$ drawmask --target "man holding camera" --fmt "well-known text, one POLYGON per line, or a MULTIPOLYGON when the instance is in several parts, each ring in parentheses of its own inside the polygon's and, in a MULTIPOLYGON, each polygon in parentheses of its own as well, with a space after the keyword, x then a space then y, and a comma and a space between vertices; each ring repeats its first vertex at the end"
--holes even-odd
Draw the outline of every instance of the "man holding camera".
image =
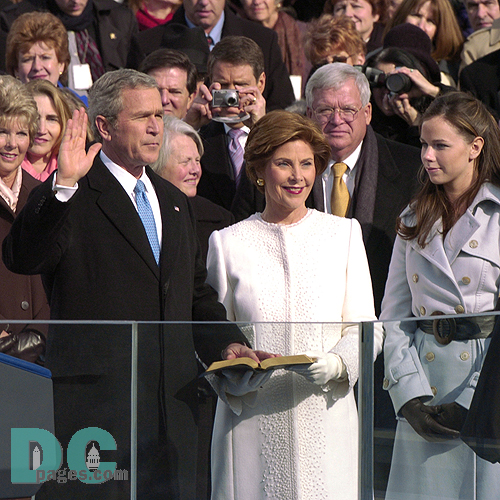
POLYGON ((209 122, 199 130, 204 142, 205 152, 201 160, 203 175, 198 186, 198 194, 230 211, 239 181, 244 174, 243 157, 245 144, 251 126, 266 114, 266 102, 262 94, 265 88, 266 78, 264 70, 264 59, 261 48, 251 39, 239 36, 231 36, 222 39, 214 48, 209 57, 207 66, 210 89, 202 86, 193 106, 185 119, 194 126, 209 122))

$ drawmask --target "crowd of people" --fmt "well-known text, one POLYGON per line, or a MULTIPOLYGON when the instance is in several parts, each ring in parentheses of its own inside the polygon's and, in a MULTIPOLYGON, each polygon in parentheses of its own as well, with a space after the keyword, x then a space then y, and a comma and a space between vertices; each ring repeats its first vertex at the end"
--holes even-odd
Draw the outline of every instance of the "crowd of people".
MULTIPOLYGON (((500 425, 495 402, 483 402, 500 381, 497 359, 500 332, 492 312, 500 308, 500 101, 498 0, 403 0, 327 0, 315 20, 303 16, 299 1, 283 4, 274 0, 245 0, 231 5, 223 0, 138 0, 122 3, 111 0, 5 0, 0 15, 0 149, 0 352, 50 368, 53 378, 56 436, 65 450, 76 431, 90 426, 110 431, 118 446, 112 456, 120 470, 137 465, 137 498, 237 500, 334 498, 357 500, 360 448, 355 389, 359 374, 359 323, 374 321, 375 425, 396 432, 388 463, 375 471, 386 500, 426 499, 493 500, 500 498, 500 425), (271 371, 240 371, 228 368, 201 381, 197 377, 213 361, 249 357, 256 361, 305 353, 313 362, 271 371), (132 443, 130 387, 132 343, 125 327, 100 322, 141 321, 138 344, 137 443, 132 443), (32 320, 90 320, 96 324, 40 325, 32 320)), ((130 499, 129 481, 95 483, 46 481, 35 499, 130 499)))

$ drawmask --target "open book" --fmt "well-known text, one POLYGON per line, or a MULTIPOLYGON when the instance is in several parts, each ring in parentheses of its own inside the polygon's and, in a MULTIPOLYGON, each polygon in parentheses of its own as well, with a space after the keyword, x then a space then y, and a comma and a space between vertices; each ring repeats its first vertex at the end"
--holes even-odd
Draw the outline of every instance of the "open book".
POLYGON ((260 364, 248 357, 242 357, 233 359, 213 362, 202 375, 203 376, 214 373, 216 373, 224 369, 241 370, 247 370, 260 371, 276 369, 294 365, 307 365, 315 362, 317 358, 312 358, 302 354, 300 355, 294 355, 269 358, 261 362, 260 364))

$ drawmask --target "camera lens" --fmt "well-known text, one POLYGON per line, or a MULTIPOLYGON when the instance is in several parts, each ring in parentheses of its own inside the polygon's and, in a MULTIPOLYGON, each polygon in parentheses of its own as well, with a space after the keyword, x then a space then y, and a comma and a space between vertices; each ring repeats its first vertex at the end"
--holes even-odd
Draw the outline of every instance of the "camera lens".
POLYGON ((233 95, 228 95, 226 101, 229 106, 233 106, 237 105, 237 97, 233 95))
POLYGON ((385 85, 388 90, 396 94, 406 93, 410 91, 412 87, 412 81, 409 76, 403 73, 395 73, 387 76, 385 80, 385 85))

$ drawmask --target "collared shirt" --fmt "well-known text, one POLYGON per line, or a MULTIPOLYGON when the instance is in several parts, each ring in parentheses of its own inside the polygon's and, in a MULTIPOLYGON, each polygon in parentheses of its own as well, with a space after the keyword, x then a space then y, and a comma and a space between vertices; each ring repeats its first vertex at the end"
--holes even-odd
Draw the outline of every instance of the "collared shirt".
POLYGON ((0 178, 0 195, 11 209, 14 212, 16 212, 17 204, 22 184, 22 169, 18 168, 12 187, 13 188, 9 188, 0 178))
MULTIPOLYGON (((244 150, 245 148, 248 137, 249 132, 250 134, 250 128, 244 125, 240 130, 244 131, 245 133, 244 135, 240 136, 239 141, 244 150)), ((231 129, 227 124, 224 124, 225 135, 226 134, 227 135, 231 129)))
MULTIPOLYGON (((225 14, 223 10, 221 16, 215 25, 209 33, 209 35, 213 41, 213 45, 209 44, 210 51, 213 49, 214 45, 218 43, 221 39, 223 26, 224 24, 225 14)), ((198 27, 193 23, 185 16, 186 22, 189 28, 193 28, 198 27)))
POLYGON ((106 156, 101 150, 100 155, 101 159, 105 165, 121 185, 131 200, 137 210, 136 196, 134 190, 138 180, 141 180, 145 186, 148 199, 152 209, 155 220, 158 239, 161 249, 162 243, 162 221, 159 203, 154 187, 150 179, 145 173, 144 166, 141 177, 138 179, 126 170, 115 163, 106 156))
MULTIPOLYGON (((131 200, 137 211, 137 205, 134 190, 137 180, 134 176, 108 158, 105 153, 101 150, 99 154, 101 159, 104 164, 121 185, 131 200)), ((144 171, 143 166, 143 173, 139 179, 142 180, 145 186, 149 202, 151 206, 155 220, 156 228, 158 236, 158 240, 161 248, 162 244, 162 223, 161 212, 158 199, 153 185, 151 181, 144 171)), ((53 188, 56 192, 56 199, 63 202, 69 201, 78 188, 78 184, 72 187, 64 186, 55 184, 56 175, 54 176, 53 183, 53 188)))
MULTIPOLYGON (((351 198, 352 199, 355 187, 356 165, 359 158, 363 140, 350 156, 343 161, 348 167, 343 177, 344 182, 345 182, 351 198)), ((335 162, 331 159, 326 169, 322 176, 322 182, 324 201, 325 213, 331 213, 331 195, 334 178, 332 167, 335 162)))

